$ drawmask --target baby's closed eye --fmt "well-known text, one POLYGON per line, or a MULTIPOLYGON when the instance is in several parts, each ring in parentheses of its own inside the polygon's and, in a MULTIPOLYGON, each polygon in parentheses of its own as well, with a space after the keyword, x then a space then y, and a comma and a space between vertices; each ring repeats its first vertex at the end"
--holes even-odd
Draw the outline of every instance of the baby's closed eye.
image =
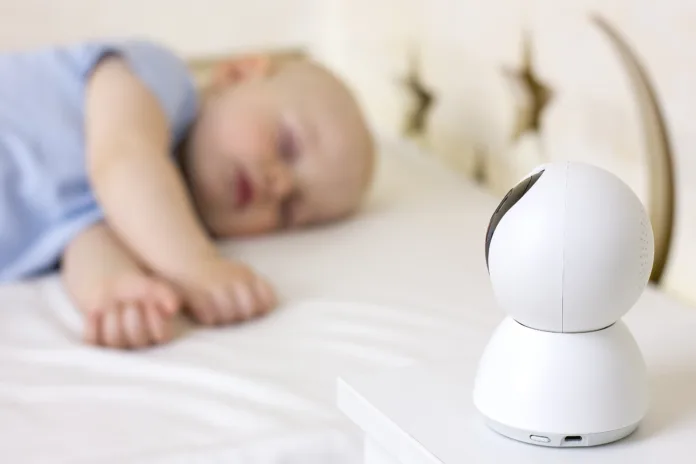
POLYGON ((278 142, 278 152, 280 157, 285 161, 290 163, 294 161, 297 155, 296 145, 294 135, 289 128, 284 127, 279 131, 278 142))

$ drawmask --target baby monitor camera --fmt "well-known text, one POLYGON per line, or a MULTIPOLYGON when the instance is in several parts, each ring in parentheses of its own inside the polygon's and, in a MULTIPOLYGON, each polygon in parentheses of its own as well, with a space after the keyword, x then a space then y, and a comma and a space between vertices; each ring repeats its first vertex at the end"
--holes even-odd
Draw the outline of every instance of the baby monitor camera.
POLYGON ((654 242, 652 228, 643 204, 630 188, 612 173, 588 164, 573 162, 556 162, 540 166, 508 192, 491 217, 485 239, 485 257, 495 298, 507 315, 494 332, 480 360, 473 393, 474 403, 490 428, 505 436, 527 443, 556 447, 596 446, 620 440, 635 431, 646 412, 649 400, 646 367, 639 346, 621 319, 638 300, 647 284, 653 265, 654 242))

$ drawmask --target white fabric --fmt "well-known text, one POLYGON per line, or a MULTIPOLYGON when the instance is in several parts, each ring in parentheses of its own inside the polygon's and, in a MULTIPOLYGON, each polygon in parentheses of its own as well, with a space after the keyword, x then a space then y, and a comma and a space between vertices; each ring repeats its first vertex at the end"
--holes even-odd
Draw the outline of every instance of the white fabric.
POLYGON ((84 346, 79 340, 81 323, 55 277, 0 289, 0 455, 5 463, 152 463, 217 462, 251 464, 361 464, 361 434, 335 407, 336 377, 371 369, 439 359, 461 346, 463 339, 480 346, 502 314, 479 309, 493 307, 485 265, 483 244, 488 219, 498 200, 444 169, 412 147, 393 143, 384 152, 375 191, 365 211, 350 221, 298 233, 252 239, 224 246, 228 253, 247 261, 275 281, 284 303, 280 309, 266 319, 237 328, 203 329, 182 323, 181 334, 173 344, 143 352, 120 352, 84 346))

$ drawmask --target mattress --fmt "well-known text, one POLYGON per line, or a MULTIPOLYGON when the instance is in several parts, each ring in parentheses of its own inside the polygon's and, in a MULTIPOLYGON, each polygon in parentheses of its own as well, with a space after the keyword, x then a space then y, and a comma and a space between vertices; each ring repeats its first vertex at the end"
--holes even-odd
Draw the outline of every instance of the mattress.
MULTIPOLYGON (((495 308, 486 274, 483 244, 488 218, 499 200, 444 168, 439 163, 406 142, 382 141, 377 182, 363 211, 351 220, 308 230, 220 244, 227 255, 246 261, 275 282, 282 306, 267 318, 238 327, 200 328, 181 320, 174 343, 141 352, 122 352, 84 346, 80 341, 81 322, 54 275, 29 283, 0 287, 0 452, 3 462, 42 463, 210 463, 361 464, 361 435, 335 407, 336 377, 436 360, 469 346, 480 348, 503 314, 495 308)), ((646 301, 662 314, 693 314, 650 289, 646 301)), ((696 331, 696 316, 679 316, 682 329, 696 331)), ((688 342, 688 332, 681 336, 665 336, 665 346, 688 342)), ((644 336, 664 336, 667 325, 656 323, 644 336)))

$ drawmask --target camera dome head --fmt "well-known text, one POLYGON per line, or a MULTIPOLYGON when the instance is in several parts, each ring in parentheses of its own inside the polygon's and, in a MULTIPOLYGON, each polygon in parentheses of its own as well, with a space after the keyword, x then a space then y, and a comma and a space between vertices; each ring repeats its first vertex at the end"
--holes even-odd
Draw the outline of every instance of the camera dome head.
POLYGON ((486 235, 485 255, 494 294, 501 307, 516 321, 530 328, 552 332, 587 332, 605 328, 613 324, 631 309, 643 292, 652 270, 654 251, 654 238, 649 218, 643 205, 631 188, 615 175, 596 166, 578 162, 564 161, 540 165, 508 192, 492 215, 486 235))

